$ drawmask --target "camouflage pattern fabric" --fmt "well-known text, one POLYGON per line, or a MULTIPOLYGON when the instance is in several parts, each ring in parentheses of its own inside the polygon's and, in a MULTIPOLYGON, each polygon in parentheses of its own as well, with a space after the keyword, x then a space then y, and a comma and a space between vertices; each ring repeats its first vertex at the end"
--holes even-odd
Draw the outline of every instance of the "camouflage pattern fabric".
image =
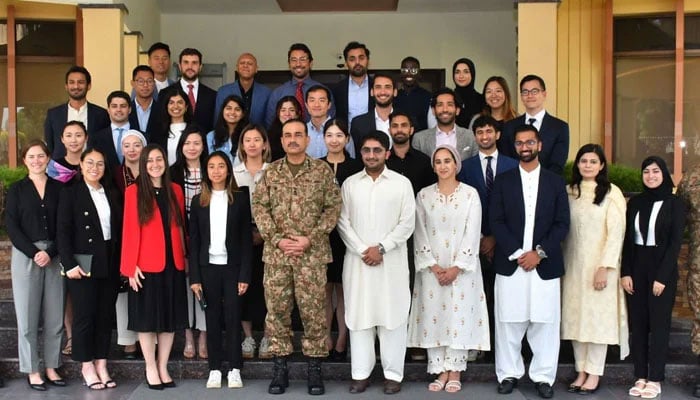
POLYGON ((694 353, 700 355, 700 164, 695 166, 684 174, 682 181, 678 188, 677 195, 686 202, 688 208, 689 248, 687 283, 689 305, 694 315, 693 328, 691 334, 691 346, 694 353))

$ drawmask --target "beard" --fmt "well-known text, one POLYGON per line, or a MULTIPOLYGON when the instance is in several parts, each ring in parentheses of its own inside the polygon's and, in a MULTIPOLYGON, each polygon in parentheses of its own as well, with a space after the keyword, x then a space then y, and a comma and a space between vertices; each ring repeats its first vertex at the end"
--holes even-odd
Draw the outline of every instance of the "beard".
POLYGON ((409 134, 404 132, 400 132, 395 135, 391 135, 393 140, 394 144, 399 144, 399 145, 407 143, 410 139, 410 135, 409 134))
POLYGON ((350 70, 350 74, 354 77, 362 77, 366 75, 367 71, 367 69, 363 66, 356 66, 350 70))
POLYGON ((519 160, 525 162, 530 162, 538 158, 539 151, 535 149, 535 150, 530 151, 532 152, 528 154, 518 153, 519 157, 519 160))

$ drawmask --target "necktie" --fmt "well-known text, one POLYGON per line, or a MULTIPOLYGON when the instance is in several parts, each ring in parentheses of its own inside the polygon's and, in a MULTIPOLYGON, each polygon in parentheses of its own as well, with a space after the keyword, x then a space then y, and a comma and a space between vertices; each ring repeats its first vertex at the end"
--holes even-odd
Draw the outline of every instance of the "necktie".
POLYGON ((494 176, 492 167, 492 163, 493 155, 485 157, 487 161, 485 173, 485 177, 486 195, 487 199, 489 198, 493 187, 494 180, 494 176))
POLYGON ((528 118, 528 123, 529 125, 533 125, 534 126, 535 121, 536 123, 536 118, 528 118))
POLYGON ((305 118, 305 102, 303 90, 303 81, 298 81, 296 87, 295 97, 301 106, 301 109, 299 114, 299 118, 302 120, 306 119, 305 118))
POLYGON ((117 131, 116 151, 120 162, 123 162, 123 156, 121 144, 124 128, 115 128, 116 133, 117 131))
POLYGON ((196 105, 196 101, 193 90, 194 85, 193 84, 189 84, 187 85, 188 89, 188 96, 192 109, 193 114, 195 111, 196 105))

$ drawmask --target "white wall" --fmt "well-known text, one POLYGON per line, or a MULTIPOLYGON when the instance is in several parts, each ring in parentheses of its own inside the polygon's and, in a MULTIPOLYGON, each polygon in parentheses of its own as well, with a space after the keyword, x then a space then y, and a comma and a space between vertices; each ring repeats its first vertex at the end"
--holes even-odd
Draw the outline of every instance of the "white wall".
POLYGON ((453 86, 450 70, 455 59, 462 57, 469 57, 476 63, 477 73, 476 87, 481 90, 484 81, 491 75, 502 75, 514 86, 516 77, 516 11, 495 12, 402 14, 398 13, 343 13, 339 14, 309 13, 277 15, 196 15, 163 14, 160 21, 161 25, 160 39, 170 45, 174 59, 183 47, 195 47, 202 51, 205 63, 227 62, 229 81, 233 79, 236 59, 240 53, 248 51, 256 55, 260 70, 288 69, 286 57, 289 45, 295 42, 304 42, 312 49, 315 69, 336 69, 337 56, 349 41, 356 40, 366 44, 371 52, 370 68, 398 68, 403 57, 411 55, 420 59, 422 68, 446 68, 446 85, 453 86))
MULTIPOLYGON (((141 46, 143 51, 147 50, 151 44, 160 40, 160 32, 161 28, 160 19, 160 10, 156 0, 114 0, 115 3, 122 3, 128 8, 128 15, 125 16, 125 24, 130 31, 140 31, 143 36, 141 40, 141 46)), ((94 3, 94 0, 89 1, 94 3)))

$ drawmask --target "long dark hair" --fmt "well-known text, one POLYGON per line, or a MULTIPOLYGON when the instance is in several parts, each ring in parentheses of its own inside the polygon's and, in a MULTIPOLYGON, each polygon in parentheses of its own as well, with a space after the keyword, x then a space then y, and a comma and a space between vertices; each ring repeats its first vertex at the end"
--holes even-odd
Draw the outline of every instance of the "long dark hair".
POLYGON ((258 124, 247 124, 243 129, 239 137, 238 148, 237 153, 240 160, 244 163, 247 161, 247 154, 244 149, 243 142, 244 142, 246 133, 252 131, 257 131, 261 135, 263 142, 265 146, 261 155, 263 162, 270 162, 271 158, 271 150, 270 146, 269 139, 267 132, 262 125, 258 124))
POLYGON ((496 82, 502 89, 504 93, 505 98, 503 108, 504 106, 504 122, 514 119, 517 115, 513 106, 510 90, 508 85, 506 79, 500 76, 490 76, 484 84, 482 93, 483 93, 485 104, 482 114, 492 116, 492 110, 486 101, 486 91, 488 84, 492 82, 496 82))
MULTIPOLYGON (((214 144, 213 149, 218 149, 230 138, 233 146, 236 146, 241 131, 248 123, 248 116, 244 105, 244 101, 241 97, 234 95, 230 95, 224 99, 214 130, 214 144), (224 111, 227 105, 231 101, 235 102, 241 109, 243 113, 241 120, 238 121, 232 133, 229 133, 229 128, 227 123, 224 118, 224 111)), ((235 150, 231 152, 235 155, 235 150)))
POLYGON ((187 95, 178 84, 175 90, 166 90, 158 100, 158 104, 160 104, 160 111, 161 119, 160 130, 161 136, 165 138, 166 142, 169 135, 171 121, 171 117, 168 113, 168 104, 171 98, 178 96, 183 97, 186 107, 185 113, 183 115, 184 121, 187 125, 192 122, 193 116, 192 108, 187 95))
POLYGON ((178 226, 184 226, 183 216, 182 216, 173 191, 168 167, 167 154, 161 146, 154 143, 152 143, 144 147, 139 160, 139 176, 136 178, 138 219, 141 226, 145 225, 153 216, 156 205, 156 196, 155 189, 147 170, 147 163, 150 152, 156 150, 161 153, 164 160, 164 171, 161 180, 161 191, 163 189, 171 220, 174 218, 178 226))
POLYGON ((209 206, 213 187, 211 180, 208 175, 208 161, 215 157, 220 157, 226 163, 227 169, 227 174, 225 186, 225 190, 227 194, 228 204, 233 204, 234 200, 234 192, 238 191, 238 186, 236 181, 233 176, 232 164, 229 157, 223 151, 213 151, 206 159, 202 176, 201 190, 199 202, 200 206, 205 207, 209 206))
POLYGON ((301 113, 301 105, 297 99, 293 96, 284 96, 277 102, 273 122, 272 122, 268 131, 270 132, 275 131, 281 131, 282 122, 279 119, 279 114, 282 107, 285 102, 291 102, 294 106, 296 110, 298 117, 301 113))
POLYGON ((595 195, 593 203, 597 205, 601 204, 607 194, 611 189, 611 184, 608 175, 608 163, 607 163, 603 148, 599 145, 590 143, 582 146, 578 151, 572 167, 572 180, 570 184, 571 190, 576 189, 578 199, 581 195, 580 185, 583 179, 578 167, 578 163, 584 154, 589 153, 595 153, 598 157, 600 162, 603 167, 599 172, 595 178, 596 186, 595 191, 595 195))
POLYGON ((202 141, 203 149, 199 157, 200 163, 200 171, 204 171, 208 154, 208 150, 206 137, 199 126, 195 122, 187 126, 183 132, 178 142, 176 150, 176 162, 170 167, 182 170, 184 177, 188 178, 190 173, 187 164, 187 160, 183 152, 183 148, 187 138, 191 135, 198 135, 202 141))

